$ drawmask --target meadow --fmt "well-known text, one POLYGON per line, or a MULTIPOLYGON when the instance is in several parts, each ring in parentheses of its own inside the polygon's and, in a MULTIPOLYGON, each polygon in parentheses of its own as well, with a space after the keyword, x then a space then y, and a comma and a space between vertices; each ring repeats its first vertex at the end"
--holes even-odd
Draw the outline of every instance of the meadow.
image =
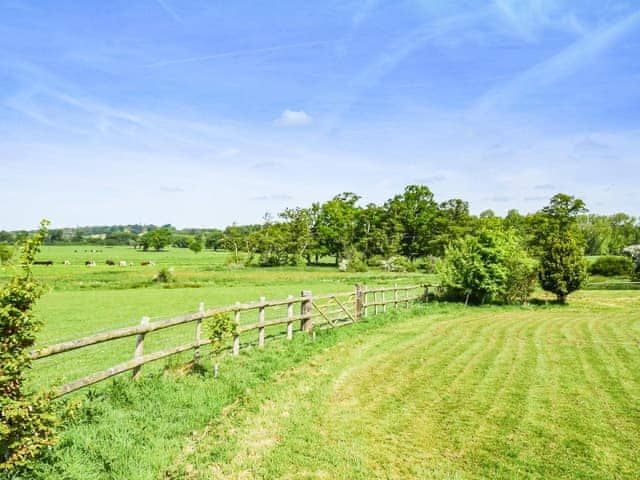
MULTIPOLYGON (((468 306, 436 302, 366 318, 348 327, 318 331, 314 339, 298 334, 289 342, 270 337, 264 350, 248 344, 239 357, 223 356, 218 379, 211 375, 214 360, 205 351, 199 365, 190 364, 190 352, 145 367, 141 379, 135 383, 127 373, 62 398, 54 404, 63 421, 58 445, 47 450, 28 479, 363 478, 586 478, 636 478, 640 463, 636 446, 640 440, 640 290, 585 290, 572 294, 568 306, 557 305, 540 291, 530 306, 468 306)), ((122 326, 135 325, 144 314, 156 319, 195 310, 201 300, 210 306, 297 294, 302 288, 318 293, 352 291, 354 284, 412 284, 435 279, 422 273, 343 273, 333 266, 231 269, 225 264, 229 253, 174 249, 164 252, 142 252, 122 247, 98 247, 103 252, 85 253, 83 247, 45 247, 40 258, 54 260, 55 265, 33 267, 47 289, 36 309, 44 324, 37 343, 42 346, 122 326), (150 279, 163 267, 174 267, 175 283, 156 284, 150 279), (133 267, 106 266, 107 259, 132 261, 133 267), (97 267, 84 267, 85 259, 96 259, 97 267), (139 265, 151 259, 156 266, 139 265)), ((32 387, 53 386, 131 358, 134 341, 130 338, 37 361, 30 376, 32 387)), ((153 350, 193 339, 193 326, 154 333, 149 348, 153 350)))
MULTIPOLYGON (((353 291, 356 283, 365 283, 373 285, 412 284, 433 280, 433 276, 417 273, 392 273, 377 271, 362 273, 341 272, 331 263, 320 266, 231 268, 226 264, 231 255, 227 252, 204 251, 196 255, 188 249, 173 248, 158 252, 135 250, 130 247, 78 246, 45 246, 37 259, 54 261, 52 266, 35 265, 33 269, 36 276, 44 285, 46 293, 37 304, 36 314, 43 322, 35 347, 50 345, 121 327, 137 325, 144 315, 154 320, 196 311, 201 301, 208 307, 230 305, 238 301, 243 302, 257 301, 261 295, 271 300, 285 298, 290 294, 298 296, 304 288, 316 294, 353 291), (152 279, 161 268, 172 268, 174 281, 168 284, 156 284, 152 279), (86 260, 95 260, 96 267, 85 267, 86 260), (121 259, 134 265, 125 267, 117 266, 121 259), (106 265, 107 260, 115 260, 116 266, 106 265), (155 265, 140 265, 151 260, 155 265)), ((110 367, 131 358, 135 339, 128 338, 37 361, 32 381, 38 387, 59 385, 90 373, 110 367), (64 369, 59 368, 60 363, 66 364, 64 369)), ((148 352, 193 341, 194 331, 192 324, 155 333, 148 338, 148 352)), ((6 268, 0 272, 0 283, 8 279, 12 269, 6 268)), ((267 310, 270 316, 284 315, 284 308, 267 310)), ((245 322, 254 321, 254 317, 242 316, 245 322)), ((271 334, 278 334, 277 329, 271 328, 271 334)))

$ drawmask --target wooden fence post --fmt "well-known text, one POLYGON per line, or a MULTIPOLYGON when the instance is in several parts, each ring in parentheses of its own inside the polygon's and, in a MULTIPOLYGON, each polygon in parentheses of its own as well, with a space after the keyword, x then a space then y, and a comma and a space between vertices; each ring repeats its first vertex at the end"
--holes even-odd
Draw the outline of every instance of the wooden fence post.
MULTIPOLYGON (((240 337, 237 330, 233 337, 233 355, 235 356, 239 355, 240 347, 240 337)), ((236 331, 239 326, 240 322, 240 310, 236 309, 234 313, 234 320, 236 331)), ((241 302, 236 302, 237 307, 241 302)))
MULTIPOLYGON (((201 340, 202 330, 202 317, 197 320, 196 321, 195 338, 194 359, 194 363, 198 363, 200 356, 200 348, 199 348, 201 340)), ((204 302, 200 302, 199 307, 199 315, 204 316, 205 309, 204 302)))
POLYGON ((409 306, 409 289, 405 290, 405 307, 408 308, 409 306))
MULTIPOLYGON (((136 336, 136 343, 134 353, 134 359, 140 359, 144 354, 144 347, 145 333, 141 333, 136 336)), ((142 366, 141 365, 133 368, 133 379, 137 380, 140 378, 142 366)), ((144 316, 141 320, 140 326, 144 327, 149 324, 149 317, 144 316)))
MULTIPOLYGON (((259 326, 258 331, 259 329, 258 347, 263 349, 265 340, 265 327, 263 326, 265 319, 265 306, 260 306, 259 309, 259 323, 258 321, 259 326)), ((266 299, 263 295, 259 300, 262 305, 266 302, 266 299)))
POLYGON ((293 336, 293 321, 291 320, 293 317, 293 303, 294 305, 293 295, 288 295, 287 299, 288 297, 289 302, 287 305, 287 320, 288 318, 287 327, 287 340, 292 340, 293 336))
POLYGON ((368 303, 369 295, 367 291, 367 287, 365 284, 363 287, 363 295, 362 293, 363 301, 363 317, 367 317, 369 312, 368 309, 368 303))
POLYGON ((397 309, 398 307, 398 283, 394 284, 394 292, 393 290, 394 296, 394 309, 397 309))
POLYGON ((301 293, 302 298, 301 305, 301 316, 309 316, 309 318, 301 319, 301 323, 300 326, 302 331, 309 333, 313 330, 313 322, 310 317, 312 312, 312 295, 311 291, 303 290, 301 293))
POLYGON ((429 302, 429 286, 430 285, 426 284, 424 286, 425 289, 424 294, 424 302, 427 303, 429 302))
POLYGON ((373 292, 374 308, 374 315, 377 315, 378 313, 379 308, 378 307, 378 292, 376 291, 373 292))
POLYGON ((382 302, 382 306, 383 312, 386 312, 387 308, 385 297, 385 292, 384 289, 381 293, 382 302))
POLYGON ((356 288, 355 293, 355 314, 354 316, 356 321, 360 320, 363 314, 363 309, 364 305, 363 298, 363 288, 361 284, 357 284, 355 288, 356 288))

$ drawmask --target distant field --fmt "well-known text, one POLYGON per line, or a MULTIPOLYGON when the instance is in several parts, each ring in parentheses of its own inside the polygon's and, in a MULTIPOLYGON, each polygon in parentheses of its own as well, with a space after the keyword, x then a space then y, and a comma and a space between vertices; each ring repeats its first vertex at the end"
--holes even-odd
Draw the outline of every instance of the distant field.
MULTIPOLYGON (((526 307, 467 307, 457 304, 429 304, 412 310, 369 318, 352 326, 319 334, 315 342, 298 335, 293 342, 274 342, 262 351, 253 350, 223 363, 221 379, 213 380, 209 373, 192 375, 172 374, 146 376, 141 382, 115 381, 91 389, 84 406, 73 411, 60 445, 53 450, 35 478, 121 478, 133 479, 302 478, 353 479, 389 478, 444 479, 512 478, 635 479, 640 468, 637 446, 640 441, 640 291, 586 291, 571 295, 569 306, 545 305, 526 307)), ((204 372, 210 372, 210 360, 205 361, 204 372)))

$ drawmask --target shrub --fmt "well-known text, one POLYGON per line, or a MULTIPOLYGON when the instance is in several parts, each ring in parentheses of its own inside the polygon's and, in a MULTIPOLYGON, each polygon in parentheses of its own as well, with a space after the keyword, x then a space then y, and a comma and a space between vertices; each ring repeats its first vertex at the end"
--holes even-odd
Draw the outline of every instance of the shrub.
POLYGON ((423 261, 419 263, 417 268, 425 273, 437 273, 437 265, 440 260, 437 256, 429 255, 423 261))
POLYGON ((157 283, 170 283, 174 281, 173 267, 169 268, 166 267, 159 270, 153 278, 153 281, 157 283))
POLYGON ((217 358, 224 349, 224 343, 226 338, 236 334, 237 330, 237 326, 229 313, 217 313, 206 320, 205 325, 211 344, 210 342, 212 356, 216 359, 214 367, 214 376, 218 377, 218 363, 217 358))
POLYGON ((604 256, 596 259, 595 262, 590 265, 588 269, 590 274, 608 276, 616 276, 631 275, 634 270, 634 263, 631 258, 622 256, 604 256))
POLYGON ((535 280, 535 264, 523 249, 519 238, 515 233, 485 228, 474 236, 467 236, 452 243, 446 248, 444 258, 436 265, 442 284, 447 290, 447 298, 464 297, 465 302, 482 303, 486 301, 496 301, 510 303, 518 300, 525 302, 532 290, 535 280))
POLYGON ((380 264, 385 271, 394 272, 412 272, 416 270, 415 266, 410 260, 405 257, 401 256, 393 256, 389 258, 381 260, 380 264))
POLYGON ((14 251, 12 247, 8 245, 4 244, 0 244, 0 265, 1 265, 7 262, 12 258, 14 251))
POLYGON ((0 474, 4 472, 17 472, 28 469, 30 461, 38 455, 44 447, 53 444, 56 418, 51 412, 50 397, 47 393, 29 393, 24 391, 25 372, 32 366, 29 351, 35 341, 35 336, 41 324, 33 315, 32 308, 42 293, 41 285, 34 280, 30 267, 46 237, 48 221, 43 220, 39 231, 31 238, 25 239, 21 249, 20 268, 22 272, 15 275, 0 291, 0 474))

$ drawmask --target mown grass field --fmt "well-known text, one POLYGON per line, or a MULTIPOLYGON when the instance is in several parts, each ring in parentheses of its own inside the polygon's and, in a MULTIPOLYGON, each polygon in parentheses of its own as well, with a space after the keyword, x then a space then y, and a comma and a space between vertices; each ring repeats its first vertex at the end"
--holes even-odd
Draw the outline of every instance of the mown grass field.
POLYGON ((224 360, 220 379, 211 378, 209 359, 198 373, 185 374, 178 365, 164 373, 152 372, 137 383, 122 379, 91 388, 80 406, 80 396, 67 400, 67 426, 60 443, 40 466, 34 478, 125 478, 129 479, 182 478, 432 478, 436 479, 515 478, 637 478, 640 467, 637 445, 640 440, 640 291, 586 291, 572 295, 568 307, 551 304, 526 307, 467 307, 437 303, 369 318, 352 326, 319 333, 314 342, 300 334, 291 342, 272 342, 262 351, 252 349, 237 357, 224 360))

